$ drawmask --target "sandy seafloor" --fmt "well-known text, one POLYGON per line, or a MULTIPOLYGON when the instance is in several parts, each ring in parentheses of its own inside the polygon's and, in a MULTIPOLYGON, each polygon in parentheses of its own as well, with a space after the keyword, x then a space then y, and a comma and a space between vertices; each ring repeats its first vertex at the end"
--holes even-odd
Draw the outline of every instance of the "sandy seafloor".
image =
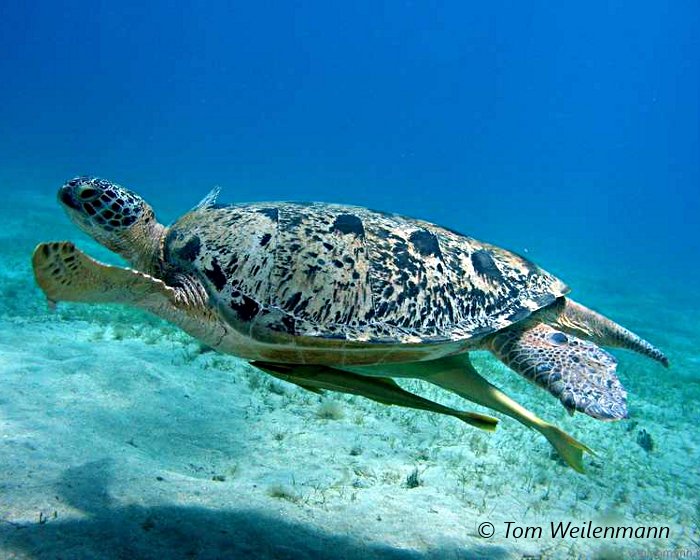
MULTIPOLYGON (((582 262, 564 261, 556 272, 571 284, 585 286, 583 302, 605 312, 666 350, 672 362, 671 370, 621 350, 619 374, 629 392, 630 421, 606 424, 577 414, 571 419, 557 402, 484 353, 474 356, 478 369, 517 400, 593 447, 598 455, 587 459, 586 476, 560 465, 544 438, 506 417, 494 435, 479 431, 450 418, 382 406, 359 398, 329 395, 323 398, 265 376, 238 359, 209 352, 178 329, 138 312, 118 307, 63 304, 51 314, 32 280, 28 256, 40 240, 72 239, 92 255, 118 262, 67 222, 53 195, 5 194, 0 217, 0 558, 207 558, 409 558, 416 559, 521 558, 529 554, 550 558, 670 557, 662 554, 700 554, 700 492, 698 297, 686 284, 645 284, 643 266, 595 272, 582 262), (610 525, 669 526, 670 540, 550 539, 547 524, 559 520, 610 525), (505 537, 505 521, 545 528, 542 539, 505 537), (490 539, 479 538, 476 527, 483 521, 494 523, 496 534, 490 539), (655 448, 649 452, 637 443, 641 429, 651 434, 655 448), (410 489, 405 482, 416 468, 421 484, 410 489)), ((469 409, 476 408, 428 385, 414 383, 426 396, 469 409)))

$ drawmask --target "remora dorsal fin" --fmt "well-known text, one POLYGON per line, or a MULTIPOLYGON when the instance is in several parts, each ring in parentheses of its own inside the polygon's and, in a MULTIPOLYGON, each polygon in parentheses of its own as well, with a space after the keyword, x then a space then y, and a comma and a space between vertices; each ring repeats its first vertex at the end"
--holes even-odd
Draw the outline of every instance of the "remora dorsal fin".
POLYGON ((221 190, 220 186, 215 186, 191 211, 195 211, 207 208, 215 204, 221 190))

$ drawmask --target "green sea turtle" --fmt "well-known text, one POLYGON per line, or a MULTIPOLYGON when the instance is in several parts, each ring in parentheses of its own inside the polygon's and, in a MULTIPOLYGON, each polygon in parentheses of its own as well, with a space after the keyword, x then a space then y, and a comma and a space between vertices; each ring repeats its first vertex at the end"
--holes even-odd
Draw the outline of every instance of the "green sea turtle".
POLYGON ((667 358, 655 347, 612 321, 566 297, 567 285, 521 256, 427 222, 358 207, 331 204, 282 202, 227 205, 216 204, 216 190, 169 227, 159 224, 151 207, 135 193, 104 179, 80 177, 65 183, 57 196, 74 223, 106 247, 124 257, 133 268, 107 266, 88 257, 69 242, 42 243, 34 250, 34 276, 50 302, 64 301, 130 304, 173 322, 211 348, 243 358, 264 371, 314 391, 331 390, 361 395, 380 402, 450 414, 484 429, 493 429, 497 420, 485 415, 453 410, 403 390, 392 378, 407 377, 421 378, 479 404, 508 415, 541 432, 573 468, 582 470, 582 453, 591 449, 514 402, 474 370, 467 352, 486 349, 519 374, 548 390, 571 412, 577 410, 606 421, 626 418, 626 393, 616 376, 616 359, 597 345, 631 348, 668 366, 667 358))

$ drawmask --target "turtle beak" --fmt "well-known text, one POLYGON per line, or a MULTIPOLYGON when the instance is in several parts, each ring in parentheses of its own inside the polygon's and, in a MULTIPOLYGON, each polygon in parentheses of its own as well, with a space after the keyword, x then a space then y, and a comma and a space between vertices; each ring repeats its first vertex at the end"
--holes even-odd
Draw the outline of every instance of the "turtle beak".
POLYGON ((74 187, 68 183, 60 188, 58 194, 58 198, 61 203, 67 207, 71 208, 75 210, 80 210, 81 208, 74 195, 74 187))

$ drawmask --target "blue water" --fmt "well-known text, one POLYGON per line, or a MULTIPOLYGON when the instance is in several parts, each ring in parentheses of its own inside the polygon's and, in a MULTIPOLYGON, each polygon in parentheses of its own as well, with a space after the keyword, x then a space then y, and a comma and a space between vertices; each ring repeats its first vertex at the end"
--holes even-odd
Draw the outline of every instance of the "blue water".
MULTIPOLYGON (((630 388, 653 375, 671 379, 678 411, 668 416, 693 427, 696 417, 684 401, 700 380, 697 324, 700 264, 700 6, 694 1, 571 4, 544 2, 425 3, 417 2, 146 3, 74 2, 0 3, 0 215, 6 228, 0 253, 6 264, 0 314, 12 323, 52 321, 32 283, 28 260, 32 247, 42 240, 70 238, 90 247, 53 202, 57 188, 71 176, 90 174, 112 179, 142 194, 166 224, 195 204, 214 185, 222 186, 221 201, 312 200, 349 203, 416 216, 520 252, 565 280, 580 300, 614 317, 664 348, 675 364, 670 374, 629 355, 630 388)), ((662 451, 687 468, 690 510, 697 501, 698 478, 690 473, 697 450, 697 432, 686 433, 692 451, 669 448, 662 451)), ((5 536, 8 549, 53 559, 5 536)), ((91 320, 86 311, 73 308, 77 318, 91 320)), ((643 401, 655 406, 651 388, 643 401)))

